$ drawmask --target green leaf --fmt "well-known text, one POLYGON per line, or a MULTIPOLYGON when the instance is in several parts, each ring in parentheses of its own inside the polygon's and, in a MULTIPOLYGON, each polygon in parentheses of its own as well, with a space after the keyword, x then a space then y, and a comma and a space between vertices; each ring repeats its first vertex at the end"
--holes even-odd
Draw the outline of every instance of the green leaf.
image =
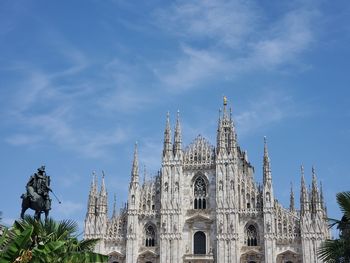
POLYGON ((33 231, 33 227, 28 227, 28 228, 18 235, 16 235, 12 241, 8 244, 3 252, 2 257, 2 259, 8 260, 8 261, 12 262, 20 255, 21 251, 22 251, 29 248, 31 244, 31 236, 33 231))
POLYGON ((341 192, 337 194, 337 202, 339 205, 341 210, 344 214, 348 221, 350 221, 350 191, 346 192, 341 192))

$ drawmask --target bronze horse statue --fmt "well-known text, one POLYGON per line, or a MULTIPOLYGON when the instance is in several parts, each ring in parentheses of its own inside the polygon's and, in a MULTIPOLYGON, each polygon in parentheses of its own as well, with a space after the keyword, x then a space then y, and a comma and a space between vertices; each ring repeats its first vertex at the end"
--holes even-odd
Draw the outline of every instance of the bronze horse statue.
POLYGON ((35 211, 34 216, 36 220, 40 220, 41 213, 45 213, 45 220, 47 220, 49 213, 50 208, 51 210, 51 200, 49 196, 49 192, 53 193, 50 187, 50 176, 47 176, 45 170, 45 166, 42 166, 37 169, 38 171, 31 176, 26 186, 26 193, 21 196, 22 200, 22 204, 21 217, 23 219, 25 211, 29 208, 35 211))
POLYGON ((24 194, 22 194, 21 199, 22 197, 21 215, 20 215, 23 220, 24 216, 24 215, 27 209, 29 208, 35 211, 34 216, 35 220, 40 220, 41 214, 42 213, 46 214, 45 215, 45 220, 47 220, 49 215, 50 206, 47 205, 47 201, 51 203, 50 199, 46 199, 46 201, 42 196, 38 195, 37 194, 35 200, 31 200, 31 199, 28 195, 24 194))

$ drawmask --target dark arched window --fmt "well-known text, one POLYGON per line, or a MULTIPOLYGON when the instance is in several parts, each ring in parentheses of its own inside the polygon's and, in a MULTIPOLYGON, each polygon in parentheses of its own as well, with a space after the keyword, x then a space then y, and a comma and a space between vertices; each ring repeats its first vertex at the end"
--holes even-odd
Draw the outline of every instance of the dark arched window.
POLYGON ((147 225, 145 228, 145 246, 147 247, 151 247, 155 246, 156 242, 156 237, 154 227, 151 225, 147 225))
POLYGON ((249 225, 246 230, 246 245, 249 246, 257 246, 258 244, 258 239, 257 232, 256 228, 252 225, 249 225))
POLYGON ((206 254, 206 236, 204 232, 200 231, 199 231, 195 233, 194 238, 194 254, 206 254))
POLYGON ((206 209, 207 204, 206 200, 207 194, 207 186, 205 181, 203 177, 202 178, 201 176, 197 178, 194 183, 194 209, 206 209))

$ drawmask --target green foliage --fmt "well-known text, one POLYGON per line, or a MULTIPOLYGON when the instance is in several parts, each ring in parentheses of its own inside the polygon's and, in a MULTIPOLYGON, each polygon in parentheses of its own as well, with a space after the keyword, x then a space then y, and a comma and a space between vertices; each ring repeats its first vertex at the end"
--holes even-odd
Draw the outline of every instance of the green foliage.
POLYGON ((76 233, 78 229, 77 224, 71 220, 65 220, 57 222, 50 218, 46 222, 42 221, 36 221, 34 218, 27 216, 24 220, 16 221, 10 230, 6 230, 4 234, 0 239, 0 248, 2 247, 0 255, 0 263, 11 262, 32 263, 44 263, 48 262, 53 263, 58 262, 62 263, 93 262, 107 262, 109 257, 92 252, 97 240, 78 240, 76 233))
POLYGON ((21 232, 17 231, 13 231, 11 232, 7 230, 5 230, 0 242, 0 246, 4 246, 4 250, 3 248, 0 255, 0 263, 10 262, 14 262, 17 258, 24 254, 29 248, 30 246, 31 236, 33 232, 33 227, 28 227, 28 228, 21 232))
POLYGON ((318 252, 319 258, 327 262, 337 263, 350 262, 350 191, 348 192, 342 192, 337 194, 337 202, 343 214, 341 220, 333 219, 329 219, 329 226, 332 227, 336 226, 339 231, 339 239, 331 240, 326 240, 319 249, 318 252))

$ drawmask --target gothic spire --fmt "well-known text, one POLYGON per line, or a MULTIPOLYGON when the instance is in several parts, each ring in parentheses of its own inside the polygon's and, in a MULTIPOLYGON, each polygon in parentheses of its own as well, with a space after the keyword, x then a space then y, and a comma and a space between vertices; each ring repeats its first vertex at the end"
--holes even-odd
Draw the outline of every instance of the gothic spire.
POLYGON ((321 207, 323 210, 325 206, 324 201, 323 189, 322 182, 320 182, 320 199, 321 207))
POLYGON ((114 198, 113 209, 112 218, 115 218, 116 216, 116 194, 114 194, 114 198))
POLYGON ((308 197, 308 193, 307 188, 305 183, 304 172, 304 168, 302 164, 301 167, 301 188, 300 199, 300 203, 301 213, 303 214, 308 211, 309 211, 308 197))
POLYGON ((171 153, 172 149, 171 134, 170 120, 169 116, 169 112, 167 112, 166 123, 166 127, 164 133, 164 142, 163 153, 163 157, 167 156, 171 153))
POLYGON ((272 179, 271 174, 271 170, 270 159, 268 154, 267 141, 266 136, 264 136, 264 148, 263 165, 263 179, 264 185, 269 181, 273 180, 272 179))
POLYGON ((143 180, 144 178, 143 185, 145 185, 146 181, 147 174, 146 173, 146 166, 145 164, 143 168, 144 168, 143 174, 144 172, 143 176, 144 174, 143 180))
POLYGON ((291 212, 295 211, 294 198, 294 196, 293 185, 291 181, 290 199, 290 210, 291 212))
POLYGON ((87 214, 89 214, 94 215, 96 211, 97 189, 97 180, 95 172, 93 172, 92 175, 92 180, 89 194, 88 203, 88 209, 87 214))
POLYGON ((101 184, 100 195, 106 196, 105 195, 107 194, 105 184, 105 175, 103 170, 102 172, 102 180, 101 184))
POLYGON ((219 109, 218 129, 217 130, 217 153, 222 152, 224 150, 225 146, 225 140, 224 136, 223 125, 221 117, 221 109, 219 109))
POLYGON ((136 141, 134 151, 134 157, 132 166, 131 183, 138 183, 139 181, 139 175, 138 158, 138 145, 136 141))
POLYGON ((181 152, 182 136, 181 131, 180 116, 179 109, 177 112, 177 117, 175 129, 174 138, 174 155, 175 155, 181 152))
POLYGON ((102 173, 102 178, 101 187, 98 199, 98 209, 99 215, 107 215, 107 192, 105 184, 105 175, 103 170, 102 173))
POLYGON ((225 96, 223 96, 223 119, 227 119, 228 118, 227 113, 227 108, 226 110, 227 104, 227 97, 225 96))
POLYGON ((92 180, 90 190, 90 195, 96 195, 97 193, 97 179, 95 171, 93 171, 92 176, 92 180))
POLYGON ((312 166, 312 190, 316 192, 318 192, 317 179, 316 175, 315 168, 316 167, 312 166))
POLYGON ((317 183, 317 179, 316 175, 315 168, 316 167, 312 166, 312 182, 311 197, 311 201, 312 211, 315 212, 319 209, 320 204, 319 196, 319 192, 317 183))

